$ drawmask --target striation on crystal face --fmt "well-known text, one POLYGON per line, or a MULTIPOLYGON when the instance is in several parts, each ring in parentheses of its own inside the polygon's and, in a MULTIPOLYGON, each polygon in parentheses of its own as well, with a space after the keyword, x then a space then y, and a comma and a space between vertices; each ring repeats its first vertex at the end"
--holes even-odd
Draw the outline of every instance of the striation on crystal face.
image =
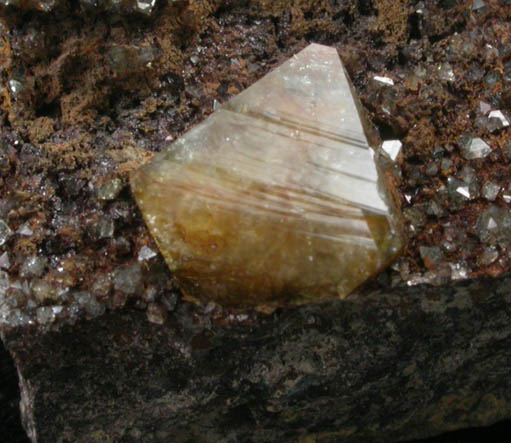
POLYGON ((253 305, 265 310, 284 305, 296 305, 345 296, 392 261, 403 245, 402 231, 384 179, 386 169, 377 165, 374 158, 380 158, 378 141, 366 120, 335 48, 312 44, 217 110, 206 120, 188 132, 150 162, 132 174, 131 182, 133 193, 158 247, 186 297, 191 300, 206 302, 213 300, 225 305, 253 305))

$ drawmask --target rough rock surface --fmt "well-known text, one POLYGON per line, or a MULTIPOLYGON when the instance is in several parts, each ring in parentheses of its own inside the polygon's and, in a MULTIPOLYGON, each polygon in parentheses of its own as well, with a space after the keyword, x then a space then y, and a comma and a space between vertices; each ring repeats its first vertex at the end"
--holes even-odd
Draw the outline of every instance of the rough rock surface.
POLYGON ((0 402, 1 406, 0 419, 0 434, 4 440, 13 443, 25 443, 29 441, 22 427, 20 416, 19 402, 20 398, 18 384, 18 380, 14 363, 8 352, 5 348, 3 342, 0 341, 0 402))
POLYGON ((378 291, 351 299, 257 318, 244 316, 230 319, 231 324, 212 327, 207 320, 214 316, 184 305, 168 318, 166 325, 152 325, 138 309, 116 312, 44 335, 35 332, 5 336, 5 343, 13 353, 22 376, 21 387, 25 425, 33 441, 48 442, 161 442, 168 441, 221 442, 339 442, 387 442, 423 437, 463 426, 486 425, 511 415, 511 355, 508 348, 511 331, 511 278, 459 284, 448 289, 417 287, 384 293, 378 291))
POLYGON ((357 1, 351 0, 157 1, 152 14, 110 8, 111 1, 92 7, 74 0, 61 0, 46 12, 30 1, 1 2, 0 44, 0 331, 24 378, 24 410, 26 428, 39 435, 39 441, 97 439, 110 432, 111 440, 158 441, 157 433, 180 421, 184 434, 229 438, 231 431, 243 439, 243 425, 253 440, 293 439, 300 433, 321 434, 327 442, 329 433, 348 428, 341 419, 348 416, 354 439, 372 435, 391 439, 492 422, 509 416, 506 345, 509 289, 502 279, 511 269, 511 149, 508 114, 511 109, 511 5, 506 1, 357 1), (411 240, 401 259, 349 301, 288 311, 268 317, 222 310, 216 304, 194 309, 184 303, 144 224, 126 184, 130 172, 225 102, 312 41, 337 47, 357 91, 384 140, 400 140, 398 192, 411 240), (63 426, 67 408, 78 413, 72 427, 63 426), (131 420, 132 414, 147 415, 147 426, 131 420), (109 422, 93 414, 110 407, 109 422), (133 425, 133 437, 114 434, 133 425), (141 402, 135 412, 129 401, 138 396, 141 402), (86 433, 100 422, 109 425, 86 433), (246 381, 234 387, 229 380, 246 381), (469 278, 475 283, 455 282, 469 278))

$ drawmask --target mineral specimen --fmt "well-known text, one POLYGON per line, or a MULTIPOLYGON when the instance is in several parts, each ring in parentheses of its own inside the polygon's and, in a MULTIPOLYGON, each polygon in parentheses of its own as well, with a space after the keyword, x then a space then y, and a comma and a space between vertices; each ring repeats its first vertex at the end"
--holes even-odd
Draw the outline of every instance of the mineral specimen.
POLYGON ((461 145, 461 152, 464 158, 468 160, 479 158, 483 158, 490 154, 492 151, 488 144, 480 138, 473 138, 468 134, 466 134, 461 137, 460 143, 461 145))
POLYGON ((402 146, 401 142, 398 140, 387 140, 382 143, 382 148, 385 153, 394 161, 396 160, 398 156, 402 146))
POLYGON ((0 218, 0 246, 1 246, 6 243, 8 239, 12 234, 12 232, 8 225, 2 220, 0 218))
POLYGON ((335 49, 313 43, 242 93, 232 99, 149 163, 134 173, 131 180, 133 192, 150 230, 186 297, 204 302, 213 299, 225 305, 253 305, 263 309, 321 301, 329 298, 344 297, 391 261, 402 247, 403 239, 384 178, 386 169, 376 165, 375 159, 380 157, 378 142, 366 120, 335 49))
MULTIPOLYGON (((124 14, 128 14, 136 12, 149 16, 154 12, 156 4, 156 0, 79 0, 80 6, 88 13, 95 11, 103 12, 104 11, 114 12, 118 11, 124 14)), ((66 2, 59 0, 0 0, 0 7, 6 8, 13 7, 22 10, 33 10, 48 13, 60 7, 65 6, 66 2)), ((171 0, 174 2, 177 0, 171 0)))

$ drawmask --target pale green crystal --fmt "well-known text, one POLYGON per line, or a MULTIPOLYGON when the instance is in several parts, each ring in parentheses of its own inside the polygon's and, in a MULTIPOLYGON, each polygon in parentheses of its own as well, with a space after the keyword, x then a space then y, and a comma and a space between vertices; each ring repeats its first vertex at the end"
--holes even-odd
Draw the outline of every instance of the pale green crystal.
POLYGON ((202 123, 188 132, 152 161, 134 173, 131 182, 134 195, 152 234, 185 295, 194 300, 215 300, 223 304, 256 306, 263 309, 318 301, 345 296, 389 263, 400 249, 403 241, 390 210, 388 197, 381 195, 380 182, 374 159, 375 153, 368 145, 366 134, 369 127, 357 112, 360 107, 353 96, 349 81, 335 49, 312 44, 220 108, 202 123))

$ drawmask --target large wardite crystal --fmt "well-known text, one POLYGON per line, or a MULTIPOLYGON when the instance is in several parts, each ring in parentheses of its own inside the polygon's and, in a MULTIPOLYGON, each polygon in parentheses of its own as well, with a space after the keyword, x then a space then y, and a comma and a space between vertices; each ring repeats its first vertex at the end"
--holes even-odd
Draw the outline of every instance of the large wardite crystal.
POLYGON ((187 298, 204 302, 214 300, 224 305, 251 305, 263 309, 314 302, 347 295, 368 278, 383 268, 396 256, 403 242, 385 186, 382 172, 378 173, 374 158, 381 155, 370 148, 364 128, 369 132, 345 71, 335 48, 312 44, 227 103, 132 175, 132 189, 149 228, 170 268, 187 298))

